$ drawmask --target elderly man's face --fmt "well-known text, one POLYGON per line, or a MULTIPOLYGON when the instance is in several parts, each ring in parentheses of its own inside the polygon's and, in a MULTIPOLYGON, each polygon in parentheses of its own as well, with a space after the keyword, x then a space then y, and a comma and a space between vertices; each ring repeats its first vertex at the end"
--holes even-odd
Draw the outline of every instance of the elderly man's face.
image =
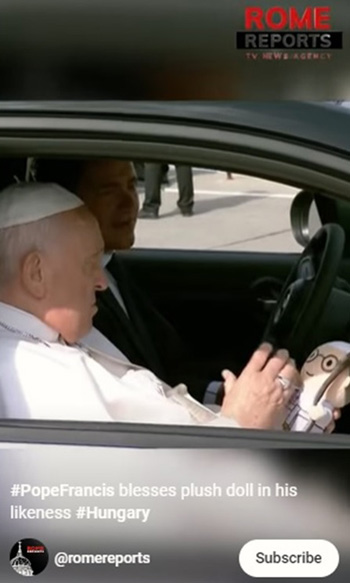
POLYGON ((85 208, 75 212, 68 212, 64 218, 65 224, 62 230, 62 239, 51 251, 47 257, 47 279, 46 310, 44 316, 44 321, 60 333, 67 342, 72 343, 76 342, 89 332, 92 326, 92 320, 97 310, 95 292, 106 289, 107 281, 102 268, 102 262, 104 243, 97 222, 85 208))
POLYGON ((88 162, 84 167, 78 186, 78 195, 84 202, 97 219, 100 227, 107 251, 129 249, 134 244, 134 233, 139 206, 138 194, 136 187, 136 177, 133 166, 130 162, 111 159, 106 159, 88 162))

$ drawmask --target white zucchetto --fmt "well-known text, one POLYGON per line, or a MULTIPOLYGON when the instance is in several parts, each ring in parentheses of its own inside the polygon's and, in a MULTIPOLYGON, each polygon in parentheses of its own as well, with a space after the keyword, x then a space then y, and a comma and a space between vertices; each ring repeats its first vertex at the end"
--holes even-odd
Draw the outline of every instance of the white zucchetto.
POLYGON ((0 229, 31 223, 64 212, 76 209, 83 206, 83 202, 75 195, 62 187, 53 183, 42 183, 31 182, 27 183, 17 183, 7 187, 0 193, 0 229))

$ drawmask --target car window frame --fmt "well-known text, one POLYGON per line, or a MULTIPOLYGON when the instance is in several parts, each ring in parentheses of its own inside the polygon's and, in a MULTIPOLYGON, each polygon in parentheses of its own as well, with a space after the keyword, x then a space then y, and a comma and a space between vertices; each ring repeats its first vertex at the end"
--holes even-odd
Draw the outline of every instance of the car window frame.
POLYGON ((143 449, 154 448, 162 449, 167 448, 238 448, 287 449, 314 448, 319 449, 350 448, 350 435, 338 434, 315 434, 300 432, 291 432, 200 426, 144 424, 140 423, 93 422, 19 420, 6 419, 0 421, 0 443, 18 443, 79 446, 90 447, 130 447, 143 449))
POLYGON ((173 163, 181 163, 205 168, 209 167, 224 171, 234 167, 237 173, 252 175, 264 179, 276 181, 301 189, 310 189, 349 199, 349 156, 317 150, 313 145, 297 144, 285 138, 278 139, 253 133, 227 129, 194 127, 183 124, 142 122, 127 120, 85 119, 46 117, 9 116, 0 118, 0 156, 27 156, 40 157, 54 155, 74 156, 119 157, 126 159, 156 161, 171 159, 173 163))

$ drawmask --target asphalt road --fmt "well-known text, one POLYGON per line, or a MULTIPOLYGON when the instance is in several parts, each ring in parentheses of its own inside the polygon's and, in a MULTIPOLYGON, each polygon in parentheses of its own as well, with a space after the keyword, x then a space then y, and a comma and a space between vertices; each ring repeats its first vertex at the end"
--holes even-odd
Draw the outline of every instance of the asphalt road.
MULTIPOLYGON (((183 217, 179 212, 176 205, 178 192, 174 169, 170 168, 170 185, 162 189, 162 203, 158 219, 139 219, 137 226, 135 247, 144 248, 195 249, 202 250, 288 252, 299 252, 303 249, 296 243, 291 232, 289 212, 293 198, 298 191, 291 187, 256 178, 233 174, 233 180, 227 179, 226 173, 193 169, 195 196, 194 213, 193 217, 183 217)), ((141 206, 144 198, 144 190, 142 184, 139 189, 141 206)))

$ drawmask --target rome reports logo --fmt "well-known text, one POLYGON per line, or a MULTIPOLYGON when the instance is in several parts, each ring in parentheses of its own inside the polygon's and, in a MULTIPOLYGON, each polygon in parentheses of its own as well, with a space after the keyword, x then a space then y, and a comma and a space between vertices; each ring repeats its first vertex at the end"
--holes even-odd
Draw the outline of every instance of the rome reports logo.
POLYGON ((45 546, 37 539, 25 538, 17 542, 12 548, 10 552, 10 564, 14 571, 21 576, 30 577, 39 574, 46 568, 48 561, 48 552, 45 546))

